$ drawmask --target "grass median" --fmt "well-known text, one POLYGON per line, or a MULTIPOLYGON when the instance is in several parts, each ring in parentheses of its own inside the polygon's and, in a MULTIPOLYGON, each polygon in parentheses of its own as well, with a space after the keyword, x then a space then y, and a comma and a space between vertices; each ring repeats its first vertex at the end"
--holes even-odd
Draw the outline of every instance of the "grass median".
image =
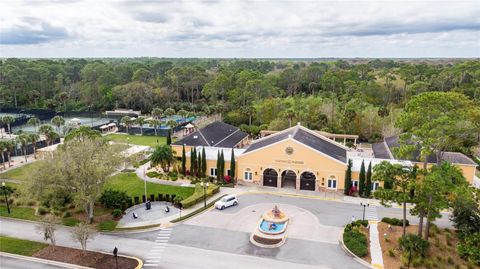
POLYGON ((25 240, 9 237, 4 236, 0 236, 0 251, 20 255, 27 256, 31 256, 40 250, 48 246, 48 244, 31 241, 25 240))
POLYGON ((158 145, 161 145, 166 144, 166 137, 154 136, 129 135, 123 134, 108 134, 110 135, 105 136, 115 142, 128 144, 139 145, 154 147, 158 145))

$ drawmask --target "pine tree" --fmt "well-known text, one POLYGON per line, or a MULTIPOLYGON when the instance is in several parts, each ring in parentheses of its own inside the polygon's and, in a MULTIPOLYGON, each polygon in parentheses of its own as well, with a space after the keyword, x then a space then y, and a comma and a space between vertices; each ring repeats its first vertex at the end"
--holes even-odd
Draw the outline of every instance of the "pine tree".
POLYGON ((345 175, 345 179, 344 194, 347 195, 348 195, 350 190, 352 186, 352 179, 351 181, 352 172, 351 167, 352 169, 352 161, 353 160, 349 159, 348 164, 347 171, 346 169, 345 175))
POLYGON ((206 175, 207 166, 206 157, 206 152, 204 147, 203 146, 202 153, 202 164, 201 169, 202 173, 202 177, 205 177, 206 175))
POLYGON ((234 166, 236 166, 234 153, 234 149, 232 148, 231 154, 230 167, 230 174, 231 180, 233 184, 234 186, 235 184, 235 171, 236 167, 234 166))
POLYGON ((172 131, 168 130, 166 141, 166 142, 167 145, 171 145, 171 141, 172 143, 171 138, 171 132, 172 131))
POLYGON ((372 166, 371 162, 370 162, 368 167, 366 176, 365 191, 365 195, 366 197, 370 197, 371 193, 372 183, 371 178, 372 180, 372 166))
POLYGON ((363 159, 362 162, 359 177, 359 193, 362 198, 365 194, 365 167, 363 159))
POLYGON ((182 152, 182 172, 185 177, 186 174, 186 156, 185 145, 183 145, 182 152))

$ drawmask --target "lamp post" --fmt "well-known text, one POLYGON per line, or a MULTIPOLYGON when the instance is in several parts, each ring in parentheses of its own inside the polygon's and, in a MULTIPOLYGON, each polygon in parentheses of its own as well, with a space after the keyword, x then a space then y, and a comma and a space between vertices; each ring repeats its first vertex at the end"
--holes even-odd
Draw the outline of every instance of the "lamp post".
POLYGON ((204 182, 202 182, 200 183, 203 188, 204 192, 204 206, 206 209, 206 190, 208 189, 209 185, 209 183, 208 182, 204 184, 204 182))
MULTIPOLYGON (((129 142, 130 138, 128 137, 126 138, 127 142, 127 146, 129 147, 129 142)), ((128 134, 127 133, 127 135, 128 135, 128 134)))
POLYGON ((10 210, 8 198, 7 194, 7 190, 5 182, 3 180, 2 185, 2 187, 4 194, 7 207, 8 214, 10 214, 10 210))
POLYGON ((362 202, 361 201, 360 205, 363 206, 363 214, 362 221, 366 220, 365 219, 365 211, 366 207, 370 206, 369 205, 368 203, 366 204, 362 202))
POLYGON ((117 252, 118 254, 118 249, 116 246, 113 251, 113 254, 115 258, 116 268, 118 269, 118 257, 117 252))

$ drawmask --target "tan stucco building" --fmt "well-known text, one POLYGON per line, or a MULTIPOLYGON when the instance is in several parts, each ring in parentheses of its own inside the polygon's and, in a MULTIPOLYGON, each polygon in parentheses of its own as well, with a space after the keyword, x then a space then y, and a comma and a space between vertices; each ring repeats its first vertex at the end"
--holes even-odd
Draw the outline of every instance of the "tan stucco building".
MULTIPOLYGON (((379 149, 378 145, 374 145, 373 156, 368 157, 358 156, 357 152, 318 133, 308 129, 298 124, 298 125, 262 138, 243 148, 196 145, 186 146, 187 154, 187 167, 189 167, 190 153, 192 147, 196 146, 198 153, 205 147, 207 163, 207 176, 216 177, 216 162, 219 151, 223 151, 225 162, 225 170, 227 174, 230 168, 230 157, 233 149, 236 162, 235 176, 239 184, 274 187, 279 188, 292 188, 300 190, 323 191, 342 191, 345 186, 345 173, 349 159, 352 160, 352 180, 354 185, 358 185, 358 180, 361 162, 364 161, 366 167, 371 162, 373 166, 383 161, 412 166, 418 163, 413 160, 398 160, 390 156, 390 149, 383 148, 379 149), (388 151, 387 155, 383 155, 381 150, 388 151)), ((473 182, 476 166, 474 162, 466 156, 460 153, 446 153, 446 161, 450 161, 461 169, 469 182, 473 182)), ((182 146, 182 139, 172 146, 177 150, 177 156, 181 156, 182 146)), ((380 184, 374 181, 371 188, 375 190, 380 184)))

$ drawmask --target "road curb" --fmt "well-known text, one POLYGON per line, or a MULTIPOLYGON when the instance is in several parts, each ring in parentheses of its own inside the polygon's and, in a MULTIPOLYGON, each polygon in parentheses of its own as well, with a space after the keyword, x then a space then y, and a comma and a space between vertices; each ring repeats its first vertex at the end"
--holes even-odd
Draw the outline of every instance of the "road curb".
MULTIPOLYGON (((10 257, 12 258, 24 260, 34 262, 52 265, 61 266, 66 268, 81 269, 93 269, 90 267, 86 267, 78 265, 50 260, 33 257, 20 255, 3 252, 0 252, 0 256, 10 257)), ((139 268, 138 266, 136 269, 139 268)))
POLYGON ((375 269, 377 269, 373 267, 368 263, 359 257, 357 256, 346 247, 343 240, 343 237, 345 226, 341 231, 339 235, 339 242, 340 246, 347 254, 348 255, 352 257, 355 261, 368 268, 375 269))

